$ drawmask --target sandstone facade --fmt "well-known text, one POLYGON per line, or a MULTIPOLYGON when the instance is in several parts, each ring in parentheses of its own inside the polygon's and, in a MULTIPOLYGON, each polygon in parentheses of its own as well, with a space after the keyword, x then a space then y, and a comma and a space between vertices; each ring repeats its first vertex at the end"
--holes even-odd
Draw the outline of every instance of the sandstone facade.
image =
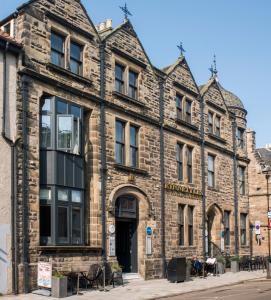
MULTIPOLYGON (((242 246, 240 239, 240 212, 248 217, 249 210, 247 190, 240 196, 237 173, 240 165, 244 167, 246 175, 248 163, 245 140, 243 149, 236 146, 236 127, 246 130, 246 112, 241 103, 232 103, 233 96, 223 89, 214 75, 202 88, 198 87, 185 58, 181 56, 173 65, 158 71, 151 63, 130 21, 126 20, 113 30, 110 26, 96 29, 79 0, 36 0, 19 7, 15 20, 16 39, 24 46, 24 61, 18 72, 18 84, 16 120, 17 137, 21 139, 18 148, 17 227, 19 292, 27 292, 36 287, 38 261, 51 261, 55 270, 67 271, 105 259, 112 261, 120 259, 119 254, 109 247, 122 242, 110 225, 123 226, 123 214, 134 214, 135 220, 128 222, 126 227, 135 224, 136 228, 129 240, 136 236, 135 246, 132 250, 132 260, 136 257, 133 268, 146 279, 164 277, 166 261, 175 256, 199 256, 240 253, 246 255, 249 251, 249 233, 242 246), (83 162, 80 173, 85 175, 80 183, 73 173, 79 162, 78 156, 56 149, 44 149, 41 143, 42 111, 45 99, 50 99, 54 105, 53 112, 46 112, 47 116, 55 116, 56 102, 60 100, 83 109, 82 137, 83 143, 80 158, 83 162), (71 191, 81 189, 79 184, 83 184, 84 203, 81 218, 81 242, 61 243, 57 232, 60 226, 56 216, 60 210, 50 203, 58 203, 58 189, 65 188, 71 191), (52 32, 64 38, 63 49, 55 49, 63 63, 59 66, 52 62, 52 32), (81 74, 71 73, 72 53, 72 42, 81 47, 81 74), (50 207, 52 221, 46 226, 51 229, 45 243, 41 235, 43 223, 41 207, 50 207), (208 157, 211 153, 215 160, 215 184, 208 188, 208 157), (208 119, 210 111, 219 118, 220 134, 210 133, 208 119), (229 212, 230 244, 224 245, 224 211, 229 212), (49 166, 50 150, 55 156, 63 155, 65 163, 49 166), (68 185, 64 178, 65 168, 68 168, 68 156, 73 160, 70 176, 74 179, 68 185), (42 204, 41 193, 44 189, 53 193, 54 202, 42 204), (119 207, 121 200, 134 201, 135 207, 119 207), (150 250, 146 232, 147 226, 152 229, 150 250), (136 151, 136 164, 133 165, 132 148, 136 151), (116 158, 118 149, 121 149, 121 164, 116 158), (50 171, 54 176, 49 184, 50 171), (133 135, 136 130, 136 143, 133 135), (116 76, 116 67, 120 73, 116 76), (118 126, 122 126, 121 134, 118 126), (43 162, 46 155, 47 163, 43 162)), ((248 232, 248 218, 244 228, 248 232)), ((52 133, 54 142, 58 134, 52 133)), ((247 188, 247 175, 243 179, 247 188)), ((66 231, 72 232, 71 224, 66 231)))

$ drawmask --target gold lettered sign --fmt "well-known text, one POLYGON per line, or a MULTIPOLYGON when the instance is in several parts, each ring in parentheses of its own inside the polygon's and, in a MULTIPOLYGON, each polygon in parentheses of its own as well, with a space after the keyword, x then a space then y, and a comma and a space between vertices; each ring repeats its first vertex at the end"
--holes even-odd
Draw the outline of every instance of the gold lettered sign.
POLYGON ((173 191, 176 192, 189 194, 194 195, 201 196, 202 194, 201 190, 198 189, 193 187, 187 186, 179 185, 172 183, 165 183, 165 189, 169 191, 173 191))

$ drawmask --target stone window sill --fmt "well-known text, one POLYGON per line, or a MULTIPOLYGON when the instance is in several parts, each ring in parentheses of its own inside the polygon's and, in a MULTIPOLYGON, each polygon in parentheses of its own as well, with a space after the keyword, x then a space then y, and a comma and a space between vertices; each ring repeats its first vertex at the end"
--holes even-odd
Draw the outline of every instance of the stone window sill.
POLYGON ((48 69, 55 72, 67 77, 68 77, 80 82, 80 83, 88 85, 92 85, 92 81, 89 79, 77 74, 73 73, 70 71, 59 66, 55 65, 51 63, 48 63, 47 65, 47 69, 48 69))
POLYGON ((214 187, 209 187, 208 185, 208 190, 210 191, 219 192, 219 189, 214 187))
POLYGON ((216 135, 212 133, 208 133, 209 138, 210 138, 219 142, 225 144, 227 143, 225 139, 221 138, 221 137, 216 135))
POLYGON ((198 131, 198 127, 181 119, 177 118, 176 119, 176 123, 180 125, 182 125, 194 131, 198 131))
POLYGON ((144 107, 145 109, 146 105, 145 104, 138 100, 130 97, 127 95, 120 93, 116 91, 113 91, 113 95, 121 99, 129 102, 134 104, 138 106, 144 107))
POLYGON ((75 245, 74 246, 70 245, 64 246, 52 245, 54 246, 38 246, 37 249, 38 251, 43 252, 81 252, 96 251, 100 251, 103 250, 99 247, 87 246, 83 245, 79 246, 75 245))
POLYGON ((114 166, 115 168, 120 170, 123 171, 137 174, 147 176, 148 174, 148 172, 144 170, 137 168, 132 167, 119 164, 116 163, 114 166))

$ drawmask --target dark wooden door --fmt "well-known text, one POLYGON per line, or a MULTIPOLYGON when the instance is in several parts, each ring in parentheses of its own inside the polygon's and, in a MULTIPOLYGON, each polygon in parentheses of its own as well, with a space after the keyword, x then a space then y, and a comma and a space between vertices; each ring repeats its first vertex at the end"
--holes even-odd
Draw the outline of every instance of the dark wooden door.
POLYGON ((137 272, 137 224, 136 220, 116 220, 116 253, 119 264, 123 267, 123 272, 130 273, 130 272, 135 273, 137 272))

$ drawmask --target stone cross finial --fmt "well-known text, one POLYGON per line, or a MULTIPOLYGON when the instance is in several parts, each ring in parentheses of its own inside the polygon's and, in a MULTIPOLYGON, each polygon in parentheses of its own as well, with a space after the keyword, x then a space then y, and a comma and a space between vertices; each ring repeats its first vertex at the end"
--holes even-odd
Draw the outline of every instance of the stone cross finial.
POLYGON ((180 55, 181 57, 185 54, 183 53, 186 52, 184 48, 183 47, 182 43, 181 41, 179 46, 178 44, 177 47, 180 51, 180 55))
POLYGON ((125 19, 126 20, 128 20, 128 16, 132 16, 132 15, 128 9, 126 2, 125 4, 122 8, 120 5, 120 9, 123 11, 125 19))

